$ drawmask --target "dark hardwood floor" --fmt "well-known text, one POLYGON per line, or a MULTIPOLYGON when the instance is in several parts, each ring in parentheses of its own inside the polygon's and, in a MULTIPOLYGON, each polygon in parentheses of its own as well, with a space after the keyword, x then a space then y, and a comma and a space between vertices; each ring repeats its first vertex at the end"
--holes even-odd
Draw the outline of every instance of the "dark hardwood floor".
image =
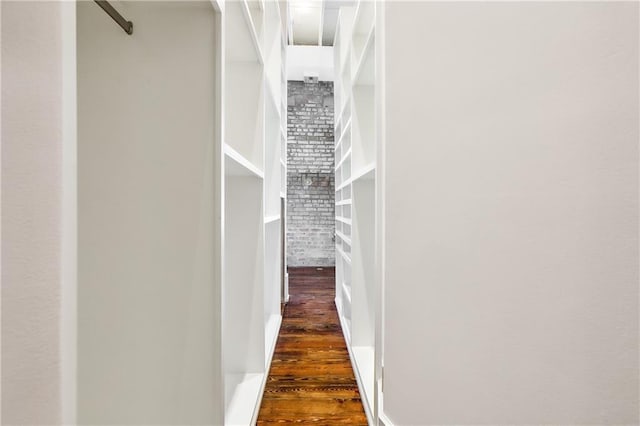
POLYGON ((346 424, 363 425, 367 424, 358 389, 343 336, 334 302, 335 285, 334 268, 325 268, 321 271, 311 268, 291 268, 289 272, 290 300, 284 311, 282 326, 278 339, 258 418, 257 425, 297 423, 313 423, 321 425, 346 424))

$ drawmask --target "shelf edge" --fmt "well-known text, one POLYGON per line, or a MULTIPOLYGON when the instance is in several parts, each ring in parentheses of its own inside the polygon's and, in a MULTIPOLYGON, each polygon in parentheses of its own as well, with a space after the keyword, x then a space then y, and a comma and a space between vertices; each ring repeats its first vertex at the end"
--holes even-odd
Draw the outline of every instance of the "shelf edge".
POLYGON ((252 174, 261 179, 264 179, 264 175, 262 171, 254 165, 247 159, 239 153, 229 145, 225 143, 224 146, 224 152, 225 156, 232 160, 252 174))
POLYGON ((363 180, 373 180, 375 177, 375 175, 368 177, 368 175, 375 171, 376 168, 375 163, 370 163, 352 174, 351 180, 351 184, 354 181, 362 179, 363 180))
POLYGON ((253 21, 247 0, 242 0, 242 9, 248 29, 250 33, 259 63, 264 65, 264 58, 262 50, 254 22, 253 21))
POLYGON ((264 219, 264 223, 267 224, 281 220, 280 215, 272 215, 270 216, 266 216, 264 219))
POLYGON ((352 122, 352 118, 350 116, 347 122, 344 126, 339 136, 338 141, 336 144, 336 148, 341 144, 346 134, 347 130, 350 130, 352 122))
POLYGON ((334 171, 341 167, 347 158, 349 156, 352 154, 352 150, 351 147, 350 147, 336 166, 335 165, 334 171))
POLYGON ((355 71, 352 78, 352 86, 357 86, 360 84, 357 84, 363 69, 363 65, 369 51, 373 49, 373 42, 375 38, 375 24, 373 24, 370 29, 367 36, 365 43, 355 68, 355 71))
POLYGON ((348 237, 343 233, 339 231, 335 231, 338 236, 346 243, 350 246, 352 246, 352 241, 350 237, 348 237))
POLYGON ((348 225, 352 225, 352 220, 350 219, 345 218, 340 216, 336 216, 336 220, 337 220, 343 223, 348 225))

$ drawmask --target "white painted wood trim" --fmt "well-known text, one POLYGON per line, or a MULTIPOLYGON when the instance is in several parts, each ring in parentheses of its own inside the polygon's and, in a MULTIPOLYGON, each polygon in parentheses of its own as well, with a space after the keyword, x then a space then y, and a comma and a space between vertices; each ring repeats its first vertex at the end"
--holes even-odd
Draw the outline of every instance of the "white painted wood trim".
POLYGON ((373 179, 375 173, 376 167, 374 163, 370 163, 354 173, 353 174, 351 180, 351 181, 355 181, 361 179, 367 180, 368 179, 373 179))
POLYGON ((266 224, 281 220, 280 219, 280 215, 271 215, 273 216, 269 216, 265 217, 264 222, 266 224))
MULTIPOLYGON (((217 29, 215 76, 215 109, 218 113, 215 116, 214 150, 214 181, 213 185, 214 209, 218 214, 214 221, 214 255, 212 261, 215 272, 213 287, 214 285, 213 307, 219 312, 214 317, 216 322, 212 338, 218 347, 222 348, 223 339, 222 334, 222 303, 224 296, 225 256, 224 252, 225 240, 224 226, 225 220, 225 202, 224 197, 225 175, 225 148, 224 144, 225 132, 225 107, 226 55, 225 51, 226 39, 226 21, 224 0, 214 0, 215 22, 217 29)), ((213 402, 218 412, 214 419, 215 424, 223 424, 225 416, 225 396, 224 351, 220 349, 214 372, 220 380, 216 385, 216 393, 218 400, 213 402)))
POLYGON ((370 54, 370 50, 374 48, 375 32, 375 23, 369 31, 366 41, 361 54, 356 64, 355 69, 352 80, 354 84, 359 80, 360 75, 362 71, 362 67, 368 54, 370 54))
POLYGON ((261 179, 265 178, 263 172, 247 159, 235 150, 228 144, 224 144, 224 152, 225 156, 231 159, 239 165, 244 168, 250 173, 261 179))
POLYGON ((76 34, 76 2, 64 2, 60 4, 62 16, 62 60, 63 64, 62 81, 62 110, 63 129, 62 162, 61 266, 60 278, 61 290, 60 296, 61 312, 60 336, 61 382, 61 420, 64 425, 75 425, 77 420, 77 303, 78 285, 77 281, 78 259, 78 232, 77 173, 78 169, 77 152, 77 57, 76 34))
POLYGON ((375 41, 374 47, 375 59, 375 95, 374 99, 375 109, 374 114, 376 146, 375 191, 376 202, 375 247, 374 261, 375 265, 374 277, 375 281, 375 306, 374 349, 375 370, 374 375, 376 386, 374 402, 377 417, 385 426, 394 426, 384 413, 383 404, 384 378, 383 374, 384 358, 384 328, 385 308, 384 304, 385 286, 385 268, 386 256, 385 245, 386 197, 385 193, 386 183, 386 105, 385 65, 386 61, 385 51, 386 47, 385 32, 385 3, 375 3, 374 19, 375 41))
MULTIPOLYGON (((259 64, 264 64, 264 58, 261 45, 254 22, 253 21, 247 0, 242 0, 242 11, 246 21, 249 32, 251 36, 258 60, 259 64)), ((258 2, 262 7, 261 1, 258 2)))

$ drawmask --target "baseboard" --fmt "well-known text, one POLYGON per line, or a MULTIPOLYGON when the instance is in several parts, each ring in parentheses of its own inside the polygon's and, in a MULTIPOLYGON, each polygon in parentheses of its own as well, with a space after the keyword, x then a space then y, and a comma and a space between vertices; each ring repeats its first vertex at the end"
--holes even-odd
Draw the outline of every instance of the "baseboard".
POLYGON ((382 391, 382 385, 379 379, 376 385, 378 389, 377 401, 378 407, 378 426, 394 426, 394 423, 388 418, 384 412, 384 395, 382 391))
POLYGON ((378 416, 379 418, 379 423, 377 423, 381 426, 395 426, 384 413, 382 410, 379 410, 378 416))

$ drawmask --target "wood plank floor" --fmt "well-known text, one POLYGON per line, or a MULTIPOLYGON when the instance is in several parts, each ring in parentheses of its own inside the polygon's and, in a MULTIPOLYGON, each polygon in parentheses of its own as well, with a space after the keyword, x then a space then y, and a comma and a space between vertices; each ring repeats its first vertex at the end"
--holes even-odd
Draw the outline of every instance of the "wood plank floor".
POLYGON ((342 424, 363 425, 367 424, 358 389, 343 336, 334 302, 335 287, 334 268, 325 268, 321 271, 311 268, 290 268, 289 273, 290 300, 284 311, 283 320, 263 398, 257 425, 297 423, 312 423, 325 425, 342 424))

